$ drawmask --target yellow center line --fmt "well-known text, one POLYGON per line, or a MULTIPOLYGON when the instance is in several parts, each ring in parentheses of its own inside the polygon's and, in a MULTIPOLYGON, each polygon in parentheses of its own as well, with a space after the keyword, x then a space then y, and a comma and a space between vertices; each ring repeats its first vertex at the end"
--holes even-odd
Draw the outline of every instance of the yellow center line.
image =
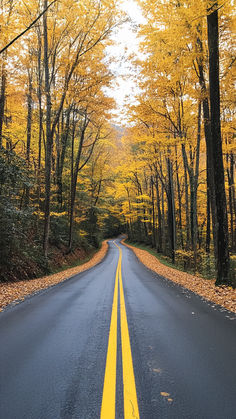
MULTIPOLYGON (((120 300, 120 311, 121 331, 122 353, 123 374, 124 412, 124 418, 129 419, 133 418, 139 419, 139 413, 137 397, 136 389, 134 372, 133 367, 132 355, 130 341, 128 326, 126 311, 124 293, 123 288, 121 266, 120 262, 119 271, 119 278, 120 300)), ((120 248, 120 252, 122 252, 120 248)))
MULTIPOLYGON (((111 318, 109 337, 107 354, 105 374, 104 381, 103 394, 101 412, 100 419, 115 419, 116 392, 116 370, 117 348, 117 319, 118 297, 118 270, 117 268, 115 282, 113 302, 111 318)), ((119 257, 118 267, 120 262, 120 255, 119 257)))
POLYGON ((115 419, 116 391, 116 370, 117 348, 117 321, 118 299, 118 283, 119 281, 120 301, 120 312, 121 334, 122 357, 123 371, 124 416, 124 419, 140 419, 139 413, 136 389, 130 341, 124 295, 121 267, 122 259, 122 250, 114 241, 114 243, 119 250, 119 258, 116 273, 112 312, 109 337, 107 355, 105 374, 103 391, 103 395, 101 413, 100 419, 115 419))

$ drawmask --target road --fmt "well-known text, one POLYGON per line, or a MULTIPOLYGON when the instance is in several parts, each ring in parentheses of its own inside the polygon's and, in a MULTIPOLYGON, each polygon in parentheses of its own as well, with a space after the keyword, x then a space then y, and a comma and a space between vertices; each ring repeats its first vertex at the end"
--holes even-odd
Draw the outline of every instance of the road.
POLYGON ((138 418, 142 419, 175 418, 230 419, 236 417, 236 316, 206 302, 191 292, 147 270, 137 259, 133 252, 117 240, 109 242, 109 251, 103 262, 95 267, 32 297, 0 314, 0 419, 67 419, 71 418, 86 419, 124 419, 138 418))

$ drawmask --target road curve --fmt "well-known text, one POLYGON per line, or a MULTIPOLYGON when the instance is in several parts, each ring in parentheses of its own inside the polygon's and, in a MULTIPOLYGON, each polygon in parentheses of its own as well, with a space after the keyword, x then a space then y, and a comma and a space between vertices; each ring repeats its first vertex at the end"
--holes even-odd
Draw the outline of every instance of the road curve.
POLYGON ((0 419, 98 419, 129 419, 133 418, 148 419, 178 418, 209 419, 236 419, 236 316, 216 306, 212 306, 191 292, 149 271, 139 262, 131 250, 117 241, 109 241, 109 251, 103 262, 89 270, 32 297, 0 314, 0 419))

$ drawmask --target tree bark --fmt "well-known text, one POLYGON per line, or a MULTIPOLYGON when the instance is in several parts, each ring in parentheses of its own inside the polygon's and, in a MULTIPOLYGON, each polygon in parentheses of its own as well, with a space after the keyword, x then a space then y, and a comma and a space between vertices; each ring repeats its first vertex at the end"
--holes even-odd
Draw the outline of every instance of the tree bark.
POLYGON ((160 253, 162 253, 163 249, 163 244, 162 246, 163 240, 163 225, 160 200, 159 184, 158 180, 158 176, 156 176, 155 183, 156 192, 157 204, 157 209, 158 223, 158 227, 157 246, 157 251, 160 253))
POLYGON ((39 173, 41 166, 42 143, 43 127, 43 119, 42 98, 42 80, 43 74, 41 61, 42 59, 42 45, 41 32, 39 28, 38 28, 37 33, 38 43, 38 47, 37 68, 37 91, 38 105, 39 111, 38 138, 38 176, 39 178, 39 173))
POLYGON ((211 234, 211 211, 210 198, 210 194, 208 186, 207 188, 207 211, 206 218, 207 216, 206 234, 206 253, 210 253, 211 234))
POLYGON ((32 76, 30 72, 30 69, 28 69, 28 84, 27 103, 27 141, 26 158, 28 166, 29 166, 30 162, 30 154, 31 142, 32 122, 32 116, 33 100, 32 95, 33 91, 32 80, 32 76))
POLYGON ((4 120, 5 102, 6 83, 6 73, 4 59, 3 60, 1 72, 1 82, 0 101, 0 148, 2 147, 3 143, 2 139, 3 126, 4 120))
POLYGON ((59 136, 58 140, 60 143, 60 137, 61 139, 61 144, 59 143, 57 149, 57 163, 56 167, 57 183, 57 197, 60 208, 62 209, 63 199, 63 173, 65 158, 66 150, 67 148, 70 129, 70 121, 71 109, 70 107, 67 111, 65 128, 62 120, 61 136, 59 136))
MULTIPOLYGON (((44 238, 43 242, 44 254, 46 258, 48 255, 49 231, 50 227, 50 204, 51 182, 51 175, 52 153, 52 142, 51 119, 51 102, 50 81, 49 68, 48 45, 48 37, 47 16, 46 12, 43 17, 44 37, 44 61, 45 83, 46 105, 46 138, 45 173, 45 196, 44 219, 44 238)), ((47 0, 44 0, 44 10, 48 7, 47 0)))
POLYGON ((199 173, 200 153, 201 131, 201 110, 202 106, 201 101, 199 101, 198 108, 198 126, 197 137, 196 156, 195 165, 194 180, 192 188, 193 205, 192 214, 193 234, 192 238, 194 254, 195 267, 196 267, 197 261, 197 248, 198 230, 198 226, 197 205, 197 198, 199 173))
MULTIPOLYGON (((222 148, 220 116, 220 97, 219 74, 219 41, 218 18, 218 12, 217 8, 207 16, 208 41, 209 57, 209 73, 210 95, 211 117, 211 130, 213 145, 214 143, 212 156, 213 160, 213 167, 215 187, 217 234, 217 274, 216 285, 225 284, 230 284, 229 271, 229 261, 228 238, 228 227, 227 212, 225 188, 224 170, 222 148)), ((214 6, 217 6, 217 2, 214 2, 214 6)))
POLYGON ((152 245, 155 249, 156 245, 156 222, 155 205, 154 187, 154 183, 152 175, 151 178, 151 191, 152 209, 152 245))
POLYGON ((173 177, 173 171, 172 162, 171 162, 169 157, 167 158, 168 180, 168 224, 169 234, 170 248, 170 252, 173 265, 175 262, 175 236, 176 232, 175 221, 175 211, 174 198, 173 177))
POLYGON ((184 144, 182 144, 182 152, 184 165, 184 169, 185 193, 185 208, 186 228, 186 247, 188 248, 190 244, 190 231, 189 206, 189 195, 188 178, 188 174, 186 158, 186 153, 184 144))
MULTIPOLYGON (((41 31, 39 26, 37 29, 38 48, 37 53, 37 88, 38 110, 38 147, 37 170, 37 189, 38 203, 40 210, 42 210, 41 206, 41 166, 42 150, 43 128, 43 119, 42 96, 42 92, 43 88, 42 83, 43 74, 42 57, 42 36, 41 31)), ((39 4, 40 7, 40 1, 39 4)))
MULTIPOLYGON (((81 131, 79 143, 77 154, 76 156, 75 167, 74 166, 73 160, 74 154, 74 146, 73 144, 72 151, 72 158, 71 165, 72 163, 71 176, 72 174, 71 181, 71 189, 70 210, 70 215, 69 236, 69 244, 68 242, 69 251, 73 250, 72 249, 73 230, 74 212, 76 194, 77 182, 78 175, 80 168, 80 163, 83 145, 85 137, 85 132, 88 125, 87 115, 85 115, 83 124, 81 128, 81 131)), ((74 144, 74 130, 73 132, 73 138, 72 140, 74 144)))
POLYGON ((178 221, 180 233, 180 239, 181 247, 183 250, 184 244, 183 238, 182 223, 182 204, 181 193, 179 177, 178 165, 177 146, 175 147, 176 163, 176 177, 177 189, 178 199, 178 203, 179 223, 178 221))
POLYGON ((235 230, 236 223, 235 214, 236 216, 235 209, 235 204, 234 181, 234 156, 232 152, 228 155, 227 153, 227 174, 228 178, 229 194, 229 203, 230 223, 231 243, 231 248, 232 252, 235 252, 236 248, 236 239, 235 235, 236 231, 235 230))
MULTIPOLYGON (((28 69, 28 83, 27 104, 27 130, 26 128, 27 133, 27 137, 26 156, 26 160, 28 168, 30 168, 30 160, 31 144, 32 124, 32 116, 33 104, 33 100, 32 93, 33 95, 32 76, 31 71, 32 70, 28 69)), ((30 188, 28 185, 24 188, 26 189, 25 194, 25 204, 26 208, 29 204, 30 196, 30 188)))
MULTIPOLYGON (((209 96, 206 85, 204 72, 203 59, 202 31, 201 25, 198 25, 198 32, 199 36, 197 38, 198 55, 197 62, 198 66, 198 70, 197 74, 199 79, 199 83, 201 88, 202 102, 203 116, 204 128, 204 132, 206 144, 207 164, 207 195, 209 199, 208 204, 210 204, 209 208, 211 212, 212 229, 214 246, 214 250, 215 260, 217 260, 217 242, 216 235, 217 237, 215 220, 216 218, 215 187, 213 169, 213 145, 212 138, 210 117, 209 96)), ((206 248, 210 250, 210 222, 207 217, 207 231, 206 248)))

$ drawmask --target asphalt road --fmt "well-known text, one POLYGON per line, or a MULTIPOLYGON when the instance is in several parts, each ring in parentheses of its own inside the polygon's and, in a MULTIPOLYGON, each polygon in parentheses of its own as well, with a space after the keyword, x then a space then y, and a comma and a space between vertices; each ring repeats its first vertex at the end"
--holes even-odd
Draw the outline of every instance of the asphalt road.
POLYGON ((192 293, 152 273, 139 263, 132 251, 116 241, 121 250, 110 241, 108 254, 102 263, 91 269, 34 296, 0 314, 0 419, 55 419, 59 418, 98 419, 124 419, 139 418, 143 419, 174 418, 231 419, 236 417, 236 316, 211 305, 192 293))

